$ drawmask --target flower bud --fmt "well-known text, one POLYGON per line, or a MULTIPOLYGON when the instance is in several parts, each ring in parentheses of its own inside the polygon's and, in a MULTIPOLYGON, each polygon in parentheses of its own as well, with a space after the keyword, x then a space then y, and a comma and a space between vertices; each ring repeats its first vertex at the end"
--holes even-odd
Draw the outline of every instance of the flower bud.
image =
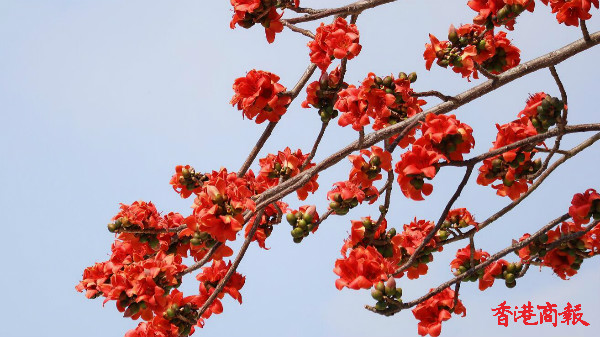
POLYGON ((319 82, 320 88, 321 90, 325 90, 329 88, 329 77, 327 73, 325 72, 324 71, 320 77, 319 82))
POLYGON ((391 86, 393 82, 393 78, 390 76, 386 76, 383 80, 382 85, 383 83, 383 86, 387 87, 391 87, 391 86))
POLYGON ((107 225, 109 232, 114 233, 120 226, 115 223, 110 223, 107 225))
POLYGON ((385 290, 385 285, 383 281, 379 281, 375 286, 375 289, 379 290, 380 292, 384 292, 385 290))
POLYGON ((454 26, 452 24, 449 29, 448 38, 449 41, 453 43, 457 43, 459 40, 459 38, 456 30, 454 26))
POLYGON ((514 288, 516 285, 516 281, 511 282, 513 283, 509 282, 505 282, 506 286, 509 288, 514 288))
POLYGON ((396 234, 396 230, 395 228, 391 228, 388 232, 387 235, 391 238, 395 236, 396 234))
POLYGON ((417 73, 415 72, 413 72, 408 75, 409 82, 410 81, 412 83, 416 82, 417 78, 417 73))
POLYGON ((297 221, 296 217, 293 213, 289 213, 286 215, 286 219, 290 225, 295 225, 297 221))
POLYGON ((408 78, 407 74, 403 72, 400 72, 398 76, 398 79, 403 80, 407 80, 408 78))
POLYGON ((296 243, 300 243, 303 239, 303 237, 298 237, 300 238, 293 238, 293 242, 296 243))
POLYGON ((509 283, 513 283, 515 280, 515 275, 512 273, 507 273, 507 275, 505 277, 506 282, 509 283))
POLYGON ((303 237, 304 233, 304 230, 302 228, 296 227, 298 228, 294 228, 291 232, 292 237, 295 238, 299 238, 303 237))
POLYGON ((380 291, 374 288, 374 289, 371 290, 371 295, 375 300, 379 301, 383 300, 383 292, 380 291))

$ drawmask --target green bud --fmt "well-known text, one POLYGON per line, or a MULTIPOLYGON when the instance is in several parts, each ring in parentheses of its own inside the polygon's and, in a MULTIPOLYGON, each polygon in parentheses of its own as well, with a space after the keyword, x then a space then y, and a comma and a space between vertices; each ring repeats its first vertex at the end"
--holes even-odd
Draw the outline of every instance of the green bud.
POLYGON ((374 166, 379 166, 381 164, 381 160, 379 156, 374 156, 371 158, 369 163, 374 166))
POLYGON ((342 215, 340 216, 346 215, 349 211, 349 209, 345 207, 344 208, 340 208, 336 210, 335 209, 335 213, 338 215, 342 215))
POLYGON ((571 268, 575 270, 579 270, 580 268, 580 264, 576 263, 573 263, 571 266, 571 268))
POLYGON ((296 217, 293 213, 289 213, 286 215, 286 219, 290 225, 295 225, 297 221, 296 217))
POLYGON ((194 245, 195 246, 201 245, 202 243, 203 242, 199 239, 197 238, 193 238, 190 240, 190 244, 194 245))
POLYGON ((389 297, 393 297, 394 296, 396 291, 395 287, 390 287, 386 286, 385 289, 385 295, 389 297))
POLYGON ((505 277, 506 282, 509 283, 513 283, 515 280, 515 275, 512 273, 507 273, 507 275, 505 277))
POLYGON ((340 203, 334 201, 329 204, 329 207, 334 210, 336 210, 340 208, 340 203))
POLYGON ((391 87, 391 86, 393 82, 393 78, 390 76, 386 76, 383 80, 382 85, 383 83, 383 86, 387 87, 391 87))
POLYGON ((308 229, 307 228, 307 222, 305 220, 301 220, 299 221, 298 222, 298 228, 302 228, 304 230, 308 229))
POLYGON ((396 291, 394 297, 398 299, 401 298, 402 294, 402 288, 396 288, 396 291))
POLYGON ((506 178, 503 179, 503 184, 508 187, 512 186, 514 182, 515 181, 510 180, 506 178))
POLYGON ((113 233, 121 226, 119 226, 115 223, 110 223, 107 225, 109 232, 113 233))
POLYGON ((510 6, 508 5, 506 5, 497 12, 497 18, 498 20, 502 20, 504 18, 509 14, 510 10, 510 6))
POLYGON ((407 74, 403 72, 400 72, 398 76, 398 79, 403 80, 407 80, 408 78, 407 74))
POLYGON ((437 234, 438 238, 442 241, 446 240, 448 237, 448 232, 444 230, 439 230, 437 234))
POLYGON ((383 292, 380 291, 376 289, 372 289, 371 291, 371 295, 375 300, 379 301, 383 300, 383 292))
POLYGON ((307 223, 312 223, 313 220, 313 216, 311 214, 305 213, 303 216, 303 220, 307 223))
POLYGON ((416 82, 417 78, 417 73, 415 72, 413 72, 408 75, 408 80, 412 83, 416 82))
POLYGON ((382 81, 381 77, 376 76, 374 80, 375 84, 380 85, 384 84, 383 83, 383 79, 382 81))
POLYGON ((293 242, 296 243, 300 243, 303 239, 303 237, 298 237, 300 238, 293 238, 293 242))
POLYGON ((482 41, 481 39, 477 45, 477 49, 480 51, 486 50, 485 49, 486 45, 486 41, 482 39, 482 41))
POLYGON ((514 282, 505 282, 506 286, 509 288, 514 288, 516 285, 516 281, 512 281, 514 282))
POLYGON ((513 275, 516 271, 516 269, 517 269, 515 264, 514 263, 510 263, 507 267, 507 273, 513 273, 513 275))
POLYGON ((543 234, 539 236, 539 240, 541 243, 545 243, 547 242, 549 238, 547 234, 543 234))
POLYGON ((388 258, 393 256, 393 246, 391 245, 385 245, 383 249, 382 255, 384 258, 388 258))
POLYGON ((461 274, 465 272, 466 272, 467 268, 464 266, 460 266, 458 269, 458 270, 461 274))
POLYGON ((521 272, 523 268, 523 264, 521 262, 517 262, 515 263, 516 271, 517 272, 521 272))
POLYGON ((396 234, 396 230, 395 228, 391 228, 388 232, 389 233, 387 233, 390 238, 394 237, 396 234))
POLYGON ((449 30, 448 36, 448 40, 453 43, 457 43, 459 40, 459 38, 456 30, 454 26, 451 26, 449 30))
POLYGON ((291 232, 292 237, 295 238, 299 238, 303 237, 304 233, 304 230, 302 228, 296 227, 298 228, 294 228, 291 232))

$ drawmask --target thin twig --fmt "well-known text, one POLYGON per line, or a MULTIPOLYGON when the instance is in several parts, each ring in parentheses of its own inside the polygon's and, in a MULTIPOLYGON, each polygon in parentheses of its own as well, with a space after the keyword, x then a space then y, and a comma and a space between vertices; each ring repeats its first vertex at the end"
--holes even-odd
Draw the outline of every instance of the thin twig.
POLYGON ((313 39, 315 38, 315 36, 311 31, 298 27, 293 24, 290 23, 285 20, 281 20, 284 26, 295 32, 299 33, 313 39))
POLYGON ((446 217, 454 203, 458 198, 466 185, 471 175, 473 170, 473 165, 467 167, 465 174, 462 180, 454 193, 448 202, 439 219, 436 225, 427 235, 415 250, 413 254, 409 258, 401 267, 397 269, 395 273, 398 274, 406 270, 413 264, 420 253, 429 242, 436 234, 441 227, 446 218, 446 217))
POLYGON ((473 267, 474 265, 475 243, 474 245, 474 234, 473 234, 469 236, 470 246, 470 266, 473 267))
POLYGON ((321 141, 325 131, 328 125, 328 122, 323 122, 319 133, 314 143, 311 151, 309 155, 303 163, 300 168, 300 170, 303 170, 310 162, 314 157, 316 154, 316 152, 321 141))
POLYGON ((400 306, 386 309, 386 310, 379 311, 370 306, 364 306, 368 310, 386 316, 391 316, 403 310, 414 306, 427 300, 454 284, 470 276, 510 253, 517 251, 526 246, 531 242, 554 227, 558 224, 570 218, 569 214, 565 214, 553 220, 531 236, 504 249, 491 256, 483 262, 477 265, 472 267, 463 273, 442 284, 416 300, 404 303, 400 306))
MULTIPOLYGON (((600 43, 600 31, 591 35, 592 43, 587 43, 581 39, 559 49, 515 67, 500 74, 497 82, 489 80, 466 91, 456 96, 456 100, 441 103, 401 122, 365 136, 364 147, 368 147, 394 135, 408 133, 408 127, 423 119, 428 113, 443 114, 452 111, 504 85, 533 72, 561 62, 600 43)), ((353 152, 361 149, 355 141, 325 159, 312 168, 306 170, 285 182, 266 191, 257 199, 258 207, 262 207, 291 193, 305 184, 316 174, 334 165, 353 152)))
POLYGON ((263 133, 251 151, 247 158, 238 172, 238 177, 243 177, 268 139, 271 135, 274 129, 278 122, 269 122, 263 133))
POLYGON ((444 241, 443 244, 446 244, 461 240, 472 234, 477 230, 481 230, 489 225, 511 210, 531 194, 556 168, 569 159, 593 144, 595 142, 600 139, 600 133, 598 133, 588 139, 572 149, 566 154, 550 166, 529 188, 526 192, 506 206, 479 224, 477 229, 472 229, 456 237, 454 237, 444 241))
POLYGON ((209 261, 211 260, 213 255, 216 251, 221 245, 222 244, 221 242, 217 242, 207 253, 202 259, 191 266, 187 268, 182 272, 181 272, 180 276, 182 276, 192 272, 200 268, 209 261))
MULTIPOLYGON (((563 115, 558 117, 558 123, 557 127, 559 131, 554 143, 553 147, 549 153, 546 157, 540 169, 531 176, 530 179, 534 179, 543 173, 542 172, 546 170, 548 166, 550 161, 554 155, 559 149, 562 138, 565 132, 565 127, 567 123, 567 108, 563 108, 563 115)), ((558 87, 561 94, 561 98, 565 106, 567 106, 567 96, 566 91, 554 66, 550 66, 549 69, 558 87)))
POLYGON ((591 38, 585 22, 585 20, 580 19, 580 24, 582 32, 583 38, 586 42, 591 42, 592 39, 591 38))
POLYGON ((334 15, 343 15, 345 16, 353 14, 362 12, 366 9, 375 7, 392 2, 397 0, 360 0, 348 5, 336 8, 317 10, 317 12, 299 17, 286 20, 291 23, 296 23, 312 21, 334 15))
POLYGON ((254 235, 255 234, 265 209, 260 209, 257 214, 253 224, 233 263, 229 268, 225 276, 221 280, 216 287, 213 292, 199 310, 199 316, 201 317, 208 308, 222 291, 227 283, 232 277, 244 256, 254 235))
POLYGON ((444 101, 454 100, 455 98, 451 96, 445 95, 438 91, 432 90, 428 90, 430 91, 418 92, 414 92, 410 95, 416 97, 428 97, 432 96, 437 97, 444 101))
POLYGON ((182 225, 177 227, 166 229, 130 229, 120 228, 116 230, 115 229, 115 233, 123 233, 144 234, 157 234, 172 233, 176 233, 181 231, 188 227, 187 225, 182 225))
POLYGON ((491 73, 480 65, 480 64, 475 62, 474 64, 476 69, 483 75, 487 78, 493 80, 493 81, 497 81, 499 76, 491 73))

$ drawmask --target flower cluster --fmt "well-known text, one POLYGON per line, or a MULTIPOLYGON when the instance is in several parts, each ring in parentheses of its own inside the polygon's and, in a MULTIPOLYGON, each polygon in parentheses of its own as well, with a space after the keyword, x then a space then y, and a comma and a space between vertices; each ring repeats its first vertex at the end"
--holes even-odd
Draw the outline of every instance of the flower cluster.
POLYGON ((587 224, 592 217, 595 220, 600 220, 600 194, 594 189, 589 189, 582 193, 575 194, 572 200, 572 203, 569 209, 569 214, 577 225, 587 224))
MULTIPOLYGON (((513 200, 517 199, 520 195, 528 190, 528 184, 532 182, 529 176, 535 173, 541 168, 542 164, 540 159, 534 160, 531 158, 538 152, 533 149, 534 145, 513 149, 494 157, 485 159, 482 166, 479 169, 480 173, 477 179, 478 184, 486 186, 491 184, 498 180, 503 181, 499 184, 491 186, 497 190, 497 195, 503 196, 507 196, 513 200)), ((490 151, 498 149, 516 142, 538 134, 530 119, 525 115, 520 118, 512 122, 502 125, 497 125, 498 133, 496 139, 490 151)))
POLYGON ((188 165, 185 166, 179 165, 176 168, 176 173, 171 177, 170 183, 175 191, 180 194, 182 198, 187 198, 193 194, 199 194, 202 189, 203 183, 209 179, 205 174, 195 172, 194 168, 188 165))
MULTIPOLYGON (((421 106, 427 103, 413 96, 411 85, 417 78, 416 72, 406 76, 402 71, 396 79, 392 76, 387 76, 382 79, 371 72, 358 88, 352 85, 339 92, 335 108, 343 113, 337 123, 343 127, 351 125, 354 130, 359 131, 365 126, 369 125, 373 118, 373 130, 379 130, 404 120, 422 111, 421 106)), ((401 147, 406 147, 410 143, 412 134, 405 136, 405 141, 401 142, 401 147)))
POLYGON ((519 117, 526 116, 531 120, 532 124, 540 134, 546 132, 549 128, 557 123, 561 117, 562 111, 567 109, 566 105, 560 99, 551 96, 543 92, 540 92, 530 96, 526 103, 526 107, 518 114, 519 117))
POLYGON ((525 11, 533 12, 535 5, 534 0, 471 0, 467 3, 469 7, 479 13, 473 20, 474 24, 483 25, 487 27, 498 27, 504 25, 509 30, 514 30, 515 18, 525 11))
MULTIPOLYGON (((263 179, 270 188, 278 184, 280 180, 286 180, 297 175, 301 172, 315 166, 313 162, 308 161, 310 154, 305 154, 299 149, 294 152, 287 146, 283 151, 279 151, 277 155, 269 154, 264 158, 260 159, 259 163, 261 167, 259 178, 263 179)), ((300 188, 296 190, 299 200, 305 200, 308 196, 308 192, 314 193, 318 189, 319 185, 317 181, 318 175, 317 173, 304 185, 300 188)))
POLYGON ((451 232, 453 234, 452 230, 461 229, 470 226, 474 226, 477 230, 479 223, 474 220, 474 218, 469 211, 465 208, 460 208, 456 209, 453 209, 449 211, 440 229, 437 234, 437 237, 442 241, 446 240, 451 232))
POLYGON ((540 0, 546 5, 551 5, 552 13, 556 13, 556 18, 559 23, 563 23, 568 26, 579 26, 579 20, 586 20, 590 19, 592 15, 590 13, 592 3, 597 8, 599 8, 599 0, 540 0))
POLYGON ((287 88, 278 83, 279 79, 277 75, 264 71, 250 70, 245 77, 241 77, 235 80, 233 87, 235 93, 230 102, 233 106, 237 104, 237 109, 243 111, 243 115, 252 120, 256 117, 255 123, 259 124, 267 120, 271 122, 277 122, 287 110, 287 106, 291 101, 291 96, 283 94, 287 88))
POLYGON ((429 34, 431 44, 426 44, 426 48, 423 56, 426 62, 426 69, 430 69, 434 61, 440 66, 445 68, 450 65, 454 71, 469 79, 471 75, 477 80, 478 76, 476 65, 477 63, 484 69, 495 75, 514 67, 520 63, 520 50, 511 44, 507 38, 505 32, 500 32, 494 35, 493 31, 479 25, 466 24, 456 29, 453 25, 449 28, 448 41, 440 41, 433 35, 429 34))
POLYGON ((340 84, 341 78, 341 73, 339 67, 337 67, 330 73, 323 72, 319 80, 308 84, 306 91, 307 93, 307 98, 302 104, 302 108, 308 108, 311 106, 317 109, 322 122, 325 123, 338 116, 338 112, 334 107, 337 97, 339 91, 348 87, 348 84, 344 82, 340 84))
POLYGON ((301 206, 298 211, 294 210, 286 215, 286 219, 292 227, 291 234, 295 243, 299 243, 312 232, 315 233, 318 228, 319 220, 319 216, 317 212, 315 206, 301 206))
MULTIPOLYGON (((479 289, 483 291, 494 284, 495 279, 504 279, 507 287, 512 288, 516 286, 516 278, 523 268, 523 263, 509 263, 502 259, 490 263, 492 264, 465 277, 462 281, 467 281, 474 282, 479 280, 479 289)), ((484 262, 490 258, 490 254, 481 250, 471 250, 471 246, 467 245, 466 247, 458 250, 455 259, 449 264, 453 270, 454 275, 458 276, 467 272, 472 268, 484 262), (471 255, 473 260, 473 264, 471 264, 471 255)))
POLYGON ((462 160, 462 155, 470 152, 475 143, 472 133, 472 128, 456 119, 455 115, 442 115, 428 114, 420 129, 422 136, 415 141, 410 151, 403 153, 400 160, 396 163, 395 170, 398 175, 397 179, 405 196, 414 200, 424 200, 423 195, 430 195, 433 189, 432 185, 423 181, 426 179, 430 180, 434 178, 439 168, 437 164, 441 159, 450 160, 462 160))
POLYGON ((283 25, 280 19, 284 12, 278 13, 276 8, 299 7, 299 0, 231 0, 231 5, 233 6, 234 14, 230 23, 231 30, 238 26, 248 29, 258 22, 265 28, 266 38, 269 43, 274 42, 276 32, 279 33, 283 30, 283 25))
MULTIPOLYGON (((409 224, 405 224, 402 231, 393 242, 400 247, 401 255, 400 263, 403 264, 408 261, 411 256, 415 253, 416 249, 424 240, 427 235, 435 228, 435 222, 423 220, 417 220, 416 218, 409 224)), ((435 235, 424 247, 420 254, 412 265, 407 270, 407 277, 410 279, 415 279, 422 275, 426 274, 428 270, 427 264, 433 260, 433 251, 442 251, 443 247, 437 244, 441 240, 435 235)))
POLYGON ((340 278, 335 281, 336 288, 340 290, 345 287, 352 289, 369 289, 376 283, 382 280, 386 280, 390 274, 394 272, 395 267, 390 261, 386 259, 372 246, 365 247, 360 246, 351 250, 349 254, 342 259, 338 259, 335 263, 334 271, 340 278))
POLYGON ((310 50, 310 58, 311 62, 317 65, 322 71, 326 71, 333 59, 341 59, 346 58, 350 60, 359 54, 362 48, 359 42, 359 32, 355 24, 348 24, 344 18, 338 16, 334 22, 328 25, 322 24, 317 28, 314 40, 308 43, 310 50))
POLYGON ((419 335, 424 336, 428 335, 435 337, 439 336, 441 332, 441 323, 450 319, 452 313, 457 314, 462 314, 463 318, 466 314, 466 309, 460 300, 455 301, 455 292, 449 288, 445 288, 443 291, 418 304, 412 311, 415 318, 419 320, 418 327, 418 331, 419 335))
MULTIPOLYGON (((576 274, 585 258, 600 254, 600 229, 596 226, 584 233, 583 225, 589 222, 591 218, 600 219, 600 195, 593 189, 589 189, 583 193, 576 194, 573 198, 569 212, 574 222, 564 222, 558 227, 538 236, 527 245, 517 252, 523 263, 530 263, 534 261, 540 262, 542 266, 550 267, 560 278, 565 279, 576 274), (565 239, 566 235, 581 234, 571 239, 565 239), (561 240, 560 244, 555 242, 561 240)), ((522 241, 532 236, 526 232, 518 241, 522 241)))

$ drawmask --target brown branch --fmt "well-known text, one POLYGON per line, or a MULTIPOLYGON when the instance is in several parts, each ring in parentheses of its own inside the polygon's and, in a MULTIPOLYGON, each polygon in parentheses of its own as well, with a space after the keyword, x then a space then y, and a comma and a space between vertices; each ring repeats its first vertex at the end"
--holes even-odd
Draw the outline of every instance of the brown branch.
POLYGON ((323 122, 319 133, 315 141, 311 151, 309 155, 301 166, 299 170, 303 170, 314 157, 316 154, 316 152, 321 141, 325 131, 328 125, 328 122, 323 122))
POLYGON ((387 316, 391 316, 399 312, 404 309, 410 308, 429 299, 452 285, 470 276, 494 262, 505 256, 526 246, 531 242, 554 227, 558 224, 570 218, 569 214, 565 214, 553 220, 531 236, 524 240, 516 243, 498 252, 491 256, 485 261, 476 266, 472 266, 470 269, 446 282, 417 299, 403 304, 401 306, 387 309, 382 311, 378 311, 374 308, 370 306, 365 306, 366 309, 373 312, 387 316))
POLYGON ((311 8, 301 7, 289 7, 289 9, 297 13, 301 13, 314 14, 318 13, 320 11, 311 8))
POLYGON ((187 268, 183 271, 181 272, 180 277, 187 274, 192 272, 200 268, 204 265, 209 261, 211 260, 213 255, 216 251, 221 245, 222 244, 221 242, 217 242, 207 253, 202 259, 191 266, 187 268))
MULTIPOLYGON (((501 154, 514 149, 528 145, 535 144, 552 137, 557 136, 561 132, 556 128, 544 133, 529 137, 497 149, 490 151, 469 159, 462 161, 443 162, 439 164, 440 167, 449 166, 466 166, 475 164, 484 160, 501 154)), ((565 134, 574 133, 596 131, 600 131, 600 123, 596 124, 583 124, 571 126, 566 126, 564 132, 565 134)))
POLYGON ((443 244, 446 244, 461 240, 467 237, 475 232, 484 228, 495 221, 515 207, 532 193, 556 168, 569 159, 593 144, 595 142, 600 139, 600 133, 598 133, 588 139, 572 149, 566 154, 558 160, 550 167, 536 180, 534 184, 529 187, 528 191, 523 194, 518 198, 479 224, 477 229, 472 229, 460 235, 444 241, 443 244))
POLYGON ((144 234, 157 234, 172 233, 176 233, 181 231, 188 227, 186 226, 188 225, 182 225, 177 227, 166 229, 130 229, 120 228, 116 230, 115 229, 115 233, 123 233, 144 234))
POLYGON ((246 160, 238 172, 238 177, 243 177, 268 139, 271 135, 274 129, 278 122, 269 122, 263 133, 252 150, 248 156, 246 160))
POLYGON ((415 261, 419 254, 429 242, 436 234, 441 227, 446 217, 454 203, 458 198, 466 185, 471 175, 473 170, 473 165, 467 167, 467 169, 463 178, 456 190, 448 202, 439 219, 436 225, 427 235, 415 250, 413 254, 409 258, 401 267, 396 270, 395 274, 399 274, 409 268, 415 261))
POLYGON ((480 64, 475 62, 474 64, 476 69, 483 75, 487 78, 493 80, 493 81, 497 81, 499 76, 491 73, 480 65, 480 64))
MULTIPOLYGON (((506 71, 499 75, 497 81, 489 80, 466 91, 456 96, 456 100, 441 103, 406 120, 365 136, 364 147, 372 146, 378 142, 391 136, 408 132, 408 126, 423 119, 428 113, 443 114, 452 111, 504 85, 533 72, 561 62, 600 43, 600 31, 591 35, 592 43, 587 43, 581 39, 554 51, 506 71)), ((289 194, 305 184, 316 174, 334 165, 353 152, 361 149, 355 141, 323 160, 314 167, 303 172, 281 184, 266 191, 258 198, 258 207, 262 207, 289 194)))
POLYGON ((453 308, 455 308, 457 304, 458 300, 459 292, 461 283, 462 282, 458 281, 455 286, 455 292, 454 297, 453 308))
POLYGON ((585 20, 580 19, 580 24, 582 32, 583 38, 586 42, 592 42, 589 32, 586 25, 585 20))
POLYGON ((260 209, 258 212, 253 224, 235 259, 233 263, 229 268, 225 276, 221 280, 216 287, 214 291, 199 310, 199 316, 200 318, 207 309, 213 302, 222 291, 227 283, 232 277, 244 256, 254 235, 255 234, 261 219, 264 209, 260 209))
POLYGON ((288 20, 281 20, 282 24, 288 28, 293 31, 301 34, 313 39, 315 38, 315 35, 309 30, 303 29, 292 24, 288 22, 286 21, 288 20))
POLYGON ((418 97, 428 97, 433 96, 439 98, 444 101, 454 100, 455 98, 451 96, 445 95, 438 91, 432 90, 428 90, 430 91, 418 92, 413 92, 411 96, 418 97))
POLYGON ((396 1, 397 0, 360 0, 348 5, 336 8, 318 10, 314 13, 305 15, 300 17, 287 19, 288 23, 298 23, 312 21, 324 18, 329 16, 336 15, 341 15, 345 16, 362 12, 366 9, 373 8, 385 4, 396 1))
POLYGON ((376 230, 381 224, 385 218, 388 211, 391 199, 391 193, 393 185, 394 173, 393 169, 389 169, 387 180, 385 185, 385 194, 384 203, 380 209, 380 214, 372 230, 376 230))
MULTIPOLYGON (((553 147, 544 161, 540 169, 529 178, 533 179, 537 178, 542 172, 546 170, 548 166, 551 159, 554 155, 559 149, 562 138, 565 132, 565 127, 567 123, 567 119, 568 109, 563 109, 563 113, 562 116, 558 117, 558 123, 557 127, 559 132, 555 140, 553 147)), ((566 91, 554 66, 550 66, 549 69, 560 91, 562 100, 565 106, 567 105, 567 96, 566 91)))
MULTIPOLYGON (((551 150, 545 148, 539 147, 534 147, 535 150, 539 152, 551 152, 551 150)), ((568 152, 569 151, 562 150, 558 149, 560 150, 556 150, 555 152, 561 154, 567 154, 568 152)))

